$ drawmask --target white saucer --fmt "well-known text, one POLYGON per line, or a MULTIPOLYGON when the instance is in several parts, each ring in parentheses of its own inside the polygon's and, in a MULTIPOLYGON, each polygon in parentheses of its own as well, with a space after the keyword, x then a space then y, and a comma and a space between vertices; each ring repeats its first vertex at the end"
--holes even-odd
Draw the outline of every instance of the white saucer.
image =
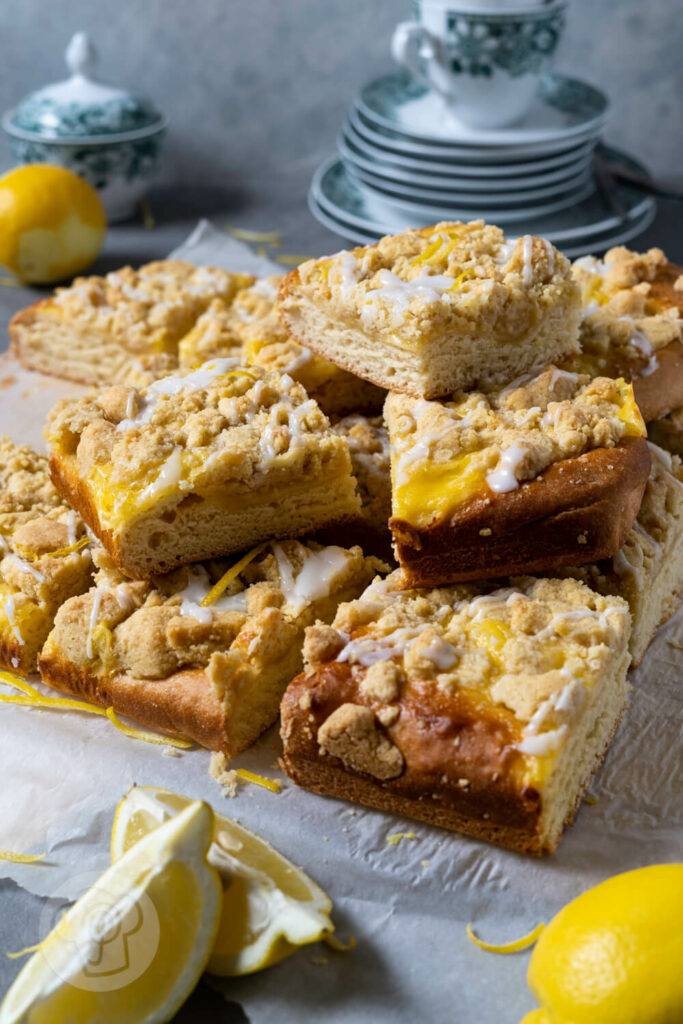
MULTIPOLYGON (((432 167, 441 167, 429 161, 406 160, 395 165, 373 157, 369 148, 360 148, 350 135, 342 131, 337 138, 337 147, 343 159, 362 171, 395 184, 417 185, 421 187, 476 192, 497 192, 502 188, 512 191, 569 181, 591 165, 593 145, 588 146, 579 157, 566 165, 532 173, 516 174, 516 165, 496 165, 496 175, 476 176, 476 171, 482 169, 465 165, 446 165, 453 168, 453 173, 432 173, 432 167)), ((488 172, 494 168, 484 168, 488 172)))
POLYGON ((478 165, 505 164, 553 157, 570 159, 579 147, 599 138, 604 121, 569 139, 547 140, 530 144, 490 146, 459 145, 435 141, 423 141, 405 136, 369 121, 361 111, 351 106, 348 111, 348 118, 355 131, 363 140, 388 153, 441 160, 454 160, 477 163, 478 165))
MULTIPOLYGON (((316 171, 311 184, 310 195, 317 208, 346 226, 374 238, 402 231, 408 226, 426 226, 434 222, 431 215, 423 208, 410 212, 389 202, 379 200, 364 186, 356 182, 348 173, 339 159, 331 158, 316 171)), ((546 237, 562 248, 580 243, 586 252, 591 248, 590 238, 630 230, 634 223, 644 221, 646 216, 654 216, 656 204, 653 198, 627 186, 621 186, 619 195, 626 212, 623 219, 608 209, 599 193, 594 193, 571 208, 550 215, 504 220, 508 234, 531 233, 546 237)), ((620 153, 621 158, 642 172, 648 173, 638 162, 620 153)), ((466 213, 466 219, 476 219, 477 211, 472 209, 466 213)), ((498 213, 491 221, 503 223, 503 219, 498 213)))
POLYGON ((341 175, 356 187, 362 188, 381 220, 401 212, 409 220, 415 220, 427 225, 442 220, 470 220, 484 215, 502 225, 525 218, 538 218, 576 205, 588 197, 595 190, 595 183, 591 175, 580 186, 567 191, 562 191, 552 199, 521 202, 517 199, 512 199, 492 208, 490 197, 483 195, 474 195, 473 202, 461 201, 456 202, 447 197, 440 204, 417 198, 401 198, 397 196, 389 196, 375 188, 361 183, 349 173, 341 161, 333 160, 328 166, 330 180, 341 175))
POLYGON ((577 79, 554 73, 546 75, 540 83, 538 99, 517 126, 501 129, 479 129, 470 127, 461 122, 437 94, 415 79, 404 69, 380 77, 364 86, 356 100, 357 106, 373 123, 416 139, 466 146, 519 146, 569 140, 604 123, 609 103, 607 97, 598 89, 577 79))
MULTIPOLYGON (((561 246, 563 253, 572 259, 589 254, 600 255, 613 246, 623 244, 638 236, 648 228, 654 219, 656 212, 656 202, 650 197, 650 203, 637 218, 623 222, 622 226, 594 235, 587 235, 584 240, 578 238, 569 244, 561 246)), ((401 229, 378 225, 365 231, 338 218, 329 213, 316 202, 310 190, 308 200, 310 211, 321 224, 342 238, 355 244, 367 245, 375 242, 381 237, 401 229)))

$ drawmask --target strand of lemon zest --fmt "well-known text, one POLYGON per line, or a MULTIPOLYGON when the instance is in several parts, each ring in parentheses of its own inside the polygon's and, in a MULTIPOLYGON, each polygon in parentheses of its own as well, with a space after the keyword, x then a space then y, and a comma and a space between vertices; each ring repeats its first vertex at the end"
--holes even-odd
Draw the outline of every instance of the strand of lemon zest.
POLYGON ((34 945, 26 947, 19 951, 14 952, 6 951, 5 956, 10 959, 16 959, 38 951, 42 948, 44 942, 40 942, 34 945))
POLYGON ((456 235, 455 237, 451 237, 449 241, 445 244, 443 249, 438 254, 438 262, 446 262, 452 251, 455 249, 459 242, 459 236, 456 235))
POLYGON ((276 262, 286 265, 296 266, 308 260, 310 257, 306 255, 296 254, 279 254, 274 257, 276 262))
POLYGON ((42 557, 47 557, 54 558, 63 556, 80 550, 87 546, 90 542, 90 538, 85 534, 82 538, 73 544, 48 552, 44 552, 42 556, 33 552, 22 550, 24 557, 34 561, 42 557))
POLYGON ((21 864, 29 864, 38 862, 44 859, 48 855, 44 852, 39 854, 23 854, 8 850, 0 849, 0 860, 21 864))
POLYGON ((452 291, 457 290, 464 280, 470 277, 475 276, 473 270, 468 268, 463 271, 454 279, 454 284, 447 290, 452 291))
POLYGON ((592 796, 584 796, 584 802, 588 805, 594 805, 599 802, 599 798, 592 796))
POLYGON ((150 230, 156 228, 156 221, 152 211, 151 205, 149 200, 147 197, 143 197, 140 202, 141 213, 142 213, 143 226, 146 230, 150 230))
POLYGON ((545 923, 539 923, 531 932, 520 938, 504 944, 491 944, 483 941, 475 935, 469 922, 467 928, 467 934, 470 940, 478 947, 488 952, 505 955, 524 950, 535 944, 538 939, 545 928, 545 923))
POLYGON ((276 793, 280 792, 283 784, 277 780, 270 779, 245 769, 236 769, 235 774, 243 781, 257 785, 276 793))
POLYGON ((226 232, 236 239, 251 242, 265 242, 275 248, 280 247, 282 240, 282 232, 278 230, 266 232, 259 231, 229 226, 225 227, 226 232))
POLYGON ((346 944, 335 935, 331 934, 332 935, 325 936, 323 940, 329 947, 338 952, 346 952, 352 950, 357 944, 353 935, 349 935, 349 940, 346 944))
POLYGON ((413 832, 399 832, 388 835, 386 838, 387 845, 396 846, 404 839, 415 840, 419 837, 413 832))
POLYGON ((21 696, 0 694, 0 702, 5 703, 50 710, 75 710, 97 715, 105 715, 104 709, 85 702, 66 698, 50 698, 43 695, 26 684, 31 693, 22 694, 21 696))
POLYGON ((441 247, 444 242, 440 236, 430 243, 425 250, 411 261, 411 266, 415 266, 429 261, 441 247))
POLYGON ((203 607, 208 607, 214 604, 229 585, 242 571, 266 546, 266 542, 258 545, 245 555, 223 574, 223 575, 202 600, 199 605, 203 607))
POLYGON ((39 699, 43 696, 38 690, 23 679, 9 672, 0 670, 0 681, 19 690, 23 693, 39 699))
POLYGON ((270 257, 265 246, 261 245, 256 248, 256 253, 258 257, 266 259, 270 257))
POLYGON ((20 287, 22 283, 19 279, 11 277, 0 276, 0 286, 9 287, 20 287))
POLYGON ((113 707, 108 707, 105 712, 106 716, 119 731, 130 737, 157 745, 168 746, 172 746, 184 749, 190 748, 194 745, 192 741, 166 736, 164 737, 128 726, 119 719, 113 707))

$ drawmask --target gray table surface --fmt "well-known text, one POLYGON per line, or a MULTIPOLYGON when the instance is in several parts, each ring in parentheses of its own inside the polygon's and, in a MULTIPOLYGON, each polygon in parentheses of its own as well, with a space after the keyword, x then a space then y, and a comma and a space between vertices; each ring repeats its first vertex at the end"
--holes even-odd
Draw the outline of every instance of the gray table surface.
MULTIPOLYGON (((106 272, 128 263, 134 266, 164 256, 186 238, 200 217, 208 217, 218 225, 239 227, 263 231, 281 230, 283 239, 280 253, 315 255, 335 251, 347 244, 318 224, 306 208, 308 170, 303 167, 299 186, 293 190, 291 175, 282 191, 277 190, 277 182, 269 182, 260 193, 252 192, 247 202, 236 203, 227 192, 215 188, 200 190, 188 187, 164 188, 151 193, 150 202, 156 225, 150 230, 135 222, 111 228, 101 255, 91 272, 106 272)), ((10 880, 0 880, 0 951, 21 949, 34 941, 44 900, 29 893, 10 880)), ((629 243, 630 247, 641 250, 653 245, 660 245, 674 261, 683 262, 683 203, 660 200, 657 218, 647 231, 629 243)), ((202 982, 174 1020, 180 1023, 207 1019, 216 1024, 244 1024, 248 1019, 239 1005, 219 994, 202 982)), ((1 349, 7 346, 5 325, 16 311, 49 293, 48 289, 0 287, 0 319, 3 325, 1 349)), ((25 961, 5 959, 0 952, 0 995, 4 993, 25 961)))

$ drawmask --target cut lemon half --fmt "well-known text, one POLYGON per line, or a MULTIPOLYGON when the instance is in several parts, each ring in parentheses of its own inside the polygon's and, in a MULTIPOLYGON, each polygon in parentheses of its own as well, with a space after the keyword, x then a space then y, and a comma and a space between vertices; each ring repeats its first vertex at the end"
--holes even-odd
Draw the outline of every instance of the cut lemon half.
MULTIPOLYGON (((266 841, 234 820, 215 813, 213 839, 207 859, 219 871, 224 889, 221 919, 207 968, 210 973, 222 976, 245 975, 274 964, 288 956, 299 947, 323 939, 335 930, 329 916, 333 905, 327 895, 300 869, 283 856, 266 841)), ((187 806, 189 798, 161 789, 149 787, 133 787, 117 807, 112 833, 111 857, 115 861, 151 831, 187 806)))
POLYGON ((214 817, 209 806, 196 800, 158 829, 146 836, 108 869, 63 916, 19 974, 0 1007, 0 1024, 102 1024, 111 1020, 123 1024, 161 1024, 171 1018, 195 986, 206 965, 220 917, 221 885, 216 871, 206 862, 214 817))

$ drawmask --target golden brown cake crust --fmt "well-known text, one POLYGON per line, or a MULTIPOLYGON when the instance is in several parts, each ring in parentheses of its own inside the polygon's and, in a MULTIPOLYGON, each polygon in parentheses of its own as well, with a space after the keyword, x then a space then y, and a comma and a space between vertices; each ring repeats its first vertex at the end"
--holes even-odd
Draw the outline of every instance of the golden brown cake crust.
POLYGON ((511 747, 515 737, 499 716, 488 716, 460 694, 433 696, 421 701, 418 696, 402 702, 400 720, 390 731, 405 757, 407 769, 399 777, 380 781, 368 774, 350 774, 338 757, 321 759, 318 748, 318 730, 336 709, 347 703, 369 706, 353 676, 351 666, 334 662, 302 674, 289 685, 281 707, 285 770, 296 782, 314 790, 376 806, 462 831, 530 853, 541 853, 535 831, 540 809, 540 794, 531 786, 516 787, 505 771, 515 754, 511 747), (500 777, 496 788, 490 786, 494 774, 500 777), (431 795, 439 791, 438 807, 431 795), (466 787, 458 780, 468 779, 466 787))
POLYGON ((657 367, 650 375, 644 376, 633 375, 632 379, 635 399, 646 423, 655 420, 668 410, 683 405, 683 343, 675 342, 657 352, 657 367))
POLYGON ((390 519, 396 554, 403 570, 405 587, 426 586, 516 574, 549 571, 567 565, 613 556, 623 543, 636 518, 650 470, 650 456, 645 438, 627 438, 612 449, 596 449, 580 456, 555 463, 534 480, 525 482, 513 491, 476 498, 456 508, 447 520, 422 530, 396 518, 390 519))
POLYGON ((118 713, 130 716, 143 726, 166 734, 190 738, 206 748, 232 754, 226 749, 224 723, 225 710, 209 683, 204 670, 182 670, 162 680, 139 679, 124 675, 98 675, 67 661, 62 661, 51 653, 43 653, 39 658, 39 671, 44 682, 55 689, 89 701, 103 707, 115 707, 118 713))

